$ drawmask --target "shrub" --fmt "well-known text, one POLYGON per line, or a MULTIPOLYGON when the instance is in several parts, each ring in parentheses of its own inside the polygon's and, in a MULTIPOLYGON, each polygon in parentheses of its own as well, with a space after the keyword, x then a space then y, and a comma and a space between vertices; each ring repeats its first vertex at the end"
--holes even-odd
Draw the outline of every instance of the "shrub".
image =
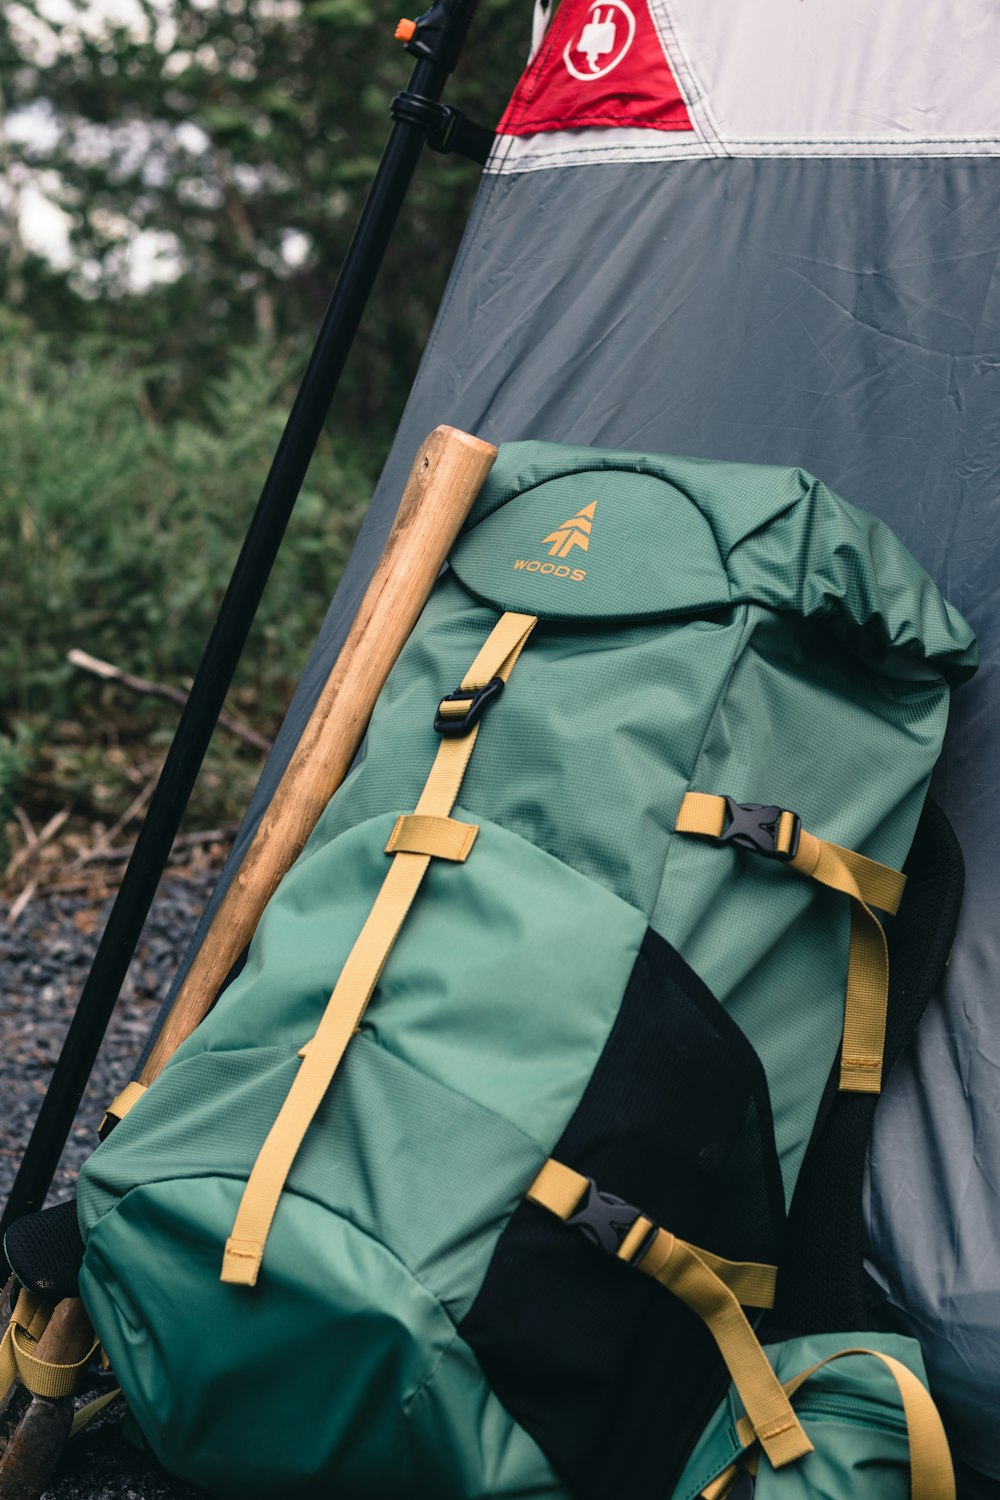
MULTIPOLYGON (((129 351, 87 339, 68 349, 9 320, 0 325, 0 527, 5 540, 0 560, 0 729, 30 723, 43 745, 47 766, 60 760, 63 788, 78 796, 90 772, 79 775, 82 752, 51 747, 60 723, 84 725, 112 740, 137 736, 155 742, 169 740, 177 710, 133 701, 66 664, 66 653, 76 646, 142 677, 183 687, 194 674, 279 438, 299 370, 297 352, 265 345, 237 349, 223 375, 180 401, 175 390, 161 405, 176 414, 162 419, 154 402, 170 386, 170 372, 144 367, 129 351)), ((265 733, 273 732, 320 623, 370 495, 387 437, 374 433, 323 440, 314 458, 238 674, 236 692, 240 709, 265 733)))

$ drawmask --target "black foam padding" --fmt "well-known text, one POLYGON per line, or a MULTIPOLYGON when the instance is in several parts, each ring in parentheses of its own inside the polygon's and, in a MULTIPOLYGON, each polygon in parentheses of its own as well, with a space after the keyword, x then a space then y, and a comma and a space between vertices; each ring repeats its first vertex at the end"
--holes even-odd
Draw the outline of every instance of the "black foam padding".
MULTIPOLYGON (((777 1303, 765 1337, 866 1330, 873 1326, 864 1263, 863 1185, 866 1153, 879 1095, 838 1092, 839 1057, 826 1086, 817 1127, 803 1164, 789 1214, 788 1236, 779 1274, 777 1303)), ((964 886, 964 863, 958 841, 940 806, 928 799, 904 870, 908 884, 897 916, 884 922, 891 963, 883 1082, 912 1035, 946 965, 954 939, 964 886)))
POLYGON ((84 1252, 84 1246, 78 1227, 75 1199, 16 1220, 6 1231, 4 1249, 10 1267, 18 1281, 30 1291, 55 1301, 78 1296, 78 1275, 84 1252))
MULTIPOLYGON (((725 1392, 729 1377, 704 1322, 678 1299, 538 1206, 525 1201, 516 1210, 499 1241, 479 1296, 460 1327, 500 1400, 537 1441, 574 1493, 586 1500, 605 1500, 614 1495, 668 1495, 699 1431, 725 1392)), ((784 1224, 784 1202, 764 1070, 751 1045, 699 978, 661 937, 646 933, 618 1017, 582 1099, 552 1155, 683 1238, 730 1259, 776 1262, 784 1224)))

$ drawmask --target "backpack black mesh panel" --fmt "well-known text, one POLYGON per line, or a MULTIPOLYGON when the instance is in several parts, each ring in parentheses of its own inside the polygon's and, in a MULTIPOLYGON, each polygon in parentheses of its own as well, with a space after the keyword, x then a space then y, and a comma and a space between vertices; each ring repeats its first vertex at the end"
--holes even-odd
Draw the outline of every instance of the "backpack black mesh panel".
POLYGON ((84 1248, 77 1222, 76 1199, 23 1217, 13 1222, 4 1237, 4 1249, 9 1266, 20 1283, 30 1291, 55 1301, 78 1295, 78 1274, 84 1248))
MULTIPOLYGON (((498 1245, 482 1290, 461 1327, 504 1405, 530 1431, 577 1494, 597 1500, 632 1491, 667 1494, 701 1425, 723 1394, 729 1379, 703 1322, 665 1289, 595 1246, 535 1205, 524 1203, 515 1212, 498 1245)), ((640 952, 616 1023, 582 1100, 553 1155, 687 1240, 729 1258, 775 1262, 784 1224, 783 1197, 764 1071, 752 1047, 695 974, 659 936, 649 931, 640 952)))

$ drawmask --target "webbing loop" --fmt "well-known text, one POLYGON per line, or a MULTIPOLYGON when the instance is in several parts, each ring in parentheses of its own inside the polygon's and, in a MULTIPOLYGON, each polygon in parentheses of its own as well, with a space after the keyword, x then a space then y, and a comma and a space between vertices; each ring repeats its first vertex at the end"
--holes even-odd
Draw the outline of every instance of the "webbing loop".
POLYGON ((17 1380, 33 1395, 55 1399, 75 1393, 80 1375, 99 1347, 99 1340, 95 1339, 83 1357, 73 1363, 63 1364, 39 1359, 34 1351, 47 1326, 54 1307, 22 1287, 0 1346, 0 1400, 17 1380))
POLYGON ((135 1081, 130 1081, 108 1106, 98 1128, 98 1137, 102 1142, 114 1127, 115 1128, 147 1091, 147 1086, 135 1081))
MULTIPOLYGON (((753 1263, 730 1262, 692 1245, 653 1223, 636 1209, 606 1195, 599 1195, 612 1209, 600 1222, 610 1225, 619 1244, 597 1237, 596 1242, 667 1288, 702 1319, 714 1339, 753 1425, 753 1431, 774 1467, 781 1467, 813 1450, 741 1306, 771 1307, 774 1297, 776 1267, 753 1263)), ((586 1232, 593 1225, 586 1212, 595 1188, 591 1180, 563 1164, 549 1158, 526 1193, 527 1198, 571 1226, 575 1222, 586 1232)))
POLYGON ((885 933, 872 907, 895 915, 905 887, 906 877, 894 869, 819 838, 803 829, 796 815, 780 808, 734 803, 729 797, 688 791, 684 796, 674 830, 724 843, 733 824, 732 807, 742 808, 754 830, 739 827, 731 842, 766 853, 756 838, 774 837, 770 856, 782 860, 789 868, 851 898, 851 929, 839 1088, 843 1091, 879 1093, 881 1088, 888 995, 889 963, 885 933))
MULTIPOLYGON (((396 939, 433 856, 453 859, 466 857, 476 830, 449 818, 481 725, 476 721, 459 737, 443 737, 414 813, 398 822, 390 840, 391 864, 364 926, 345 962, 315 1034, 300 1050, 301 1066, 250 1173, 224 1254, 221 1281, 232 1284, 255 1286, 270 1227, 297 1152, 339 1066, 349 1041, 356 1032, 396 939)), ((471 695, 495 678, 506 682, 537 621, 535 616, 507 612, 501 617, 464 677, 460 691, 471 695)))

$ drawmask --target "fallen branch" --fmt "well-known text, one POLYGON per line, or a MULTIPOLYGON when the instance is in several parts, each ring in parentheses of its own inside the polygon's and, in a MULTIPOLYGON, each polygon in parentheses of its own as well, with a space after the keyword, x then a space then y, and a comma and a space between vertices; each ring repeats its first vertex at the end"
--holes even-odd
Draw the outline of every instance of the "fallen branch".
POLYGON ((155 789, 158 779, 158 772, 142 789, 104 837, 101 841, 79 855, 68 867, 69 873, 79 870, 92 861, 106 857, 105 852, 111 848, 115 840, 133 819, 143 812, 155 789))
MULTIPOLYGON (((233 824, 226 828, 194 832, 178 835, 173 842, 172 850, 225 841, 232 838, 240 825, 233 824)), ((102 862, 129 858, 132 852, 132 846, 121 846, 117 848, 103 847, 87 854, 84 863, 102 862)))
MULTIPOLYGON (((109 681, 119 683, 135 693, 163 698, 183 707, 187 704, 188 695, 183 690, 137 677, 110 663, 101 660, 78 648, 67 652, 67 660, 73 665, 109 681)), ((273 743, 262 735, 225 713, 220 713, 218 720, 219 726, 263 753, 269 753, 273 743)))
POLYGON ((38 879, 33 879, 20 893, 8 912, 7 919, 7 927, 13 927, 30 903, 38 888, 38 879))
POLYGON ((46 895, 52 893, 63 893, 79 891, 92 891, 95 886, 95 876, 92 875, 86 878, 80 878, 72 880, 46 882, 41 894, 46 895))
POLYGON ((15 816, 24 835, 27 847, 33 847, 37 842, 38 836, 30 819, 25 811, 20 805, 14 808, 15 816))
POLYGON ((9 879, 20 867, 33 858, 43 845, 50 841, 66 822, 70 815, 70 808, 66 807, 51 817, 37 835, 13 856, 4 874, 5 881, 9 879))

